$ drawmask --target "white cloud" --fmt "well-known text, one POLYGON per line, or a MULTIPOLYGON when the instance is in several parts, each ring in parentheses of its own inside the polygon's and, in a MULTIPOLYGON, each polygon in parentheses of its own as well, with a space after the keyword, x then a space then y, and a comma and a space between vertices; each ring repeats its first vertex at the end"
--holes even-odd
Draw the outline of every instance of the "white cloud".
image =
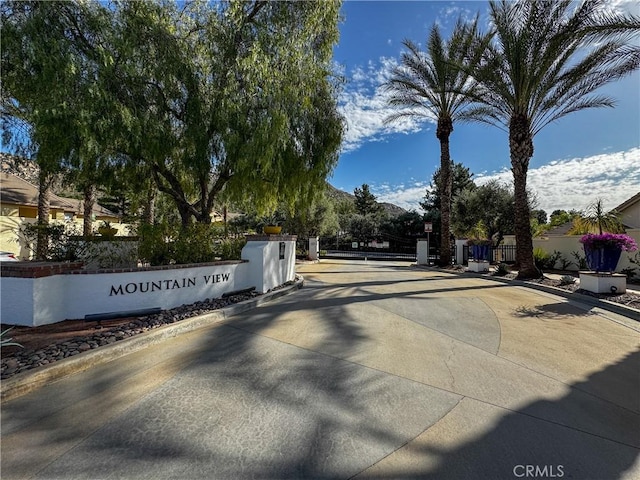
POLYGON ((467 8, 461 7, 453 3, 439 9, 438 15, 436 19, 436 23, 440 25, 446 25, 451 22, 455 22, 460 17, 465 21, 469 21, 475 16, 475 12, 467 8))
POLYGON ((608 0, 606 7, 614 12, 618 13, 633 14, 637 15, 640 11, 640 7, 638 5, 637 0, 608 0))
POLYGON ((379 202, 388 202, 408 210, 414 210, 422 212, 419 203, 424 200, 425 195, 428 182, 411 182, 411 186, 406 186, 403 184, 392 186, 387 184, 379 185, 371 185, 371 191, 376 195, 379 202))
MULTIPOLYGON (((583 210, 600 197, 608 210, 614 208, 640 191, 640 148, 634 148, 626 151, 609 153, 587 157, 552 161, 545 165, 528 170, 527 185, 537 195, 538 206, 549 214, 555 209, 574 210, 583 210)), ((379 201, 392 203, 408 210, 422 211, 419 206, 424 197, 428 183, 412 182, 410 186, 402 185, 372 186, 372 192, 377 195, 379 201)), ((476 175, 475 182, 480 185, 495 179, 512 186, 513 178, 509 169, 494 173, 476 175)))
POLYGON ((390 94, 385 92, 382 86, 390 78, 392 70, 398 65, 397 60, 393 58, 381 57, 378 62, 370 61, 366 67, 357 67, 352 70, 347 86, 339 98, 339 110, 346 120, 347 128, 344 136, 342 149, 343 153, 356 150, 365 143, 370 142, 383 141, 389 135, 396 133, 413 133, 421 131, 427 121, 413 118, 401 119, 390 124, 385 125, 384 121, 394 110, 386 104, 390 94))
MULTIPOLYGON (((528 170, 527 185, 537 196, 539 207, 549 213, 557 209, 571 210, 569 209, 583 210, 597 199, 602 198, 605 208, 612 209, 640 191, 640 148, 634 148, 627 151, 608 153, 582 158, 555 160, 543 166, 528 170)), ((476 178, 476 183, 482 184, 494 178, 512 185, 512 173, 506 170, 488 175, 481 175, 476 178)))

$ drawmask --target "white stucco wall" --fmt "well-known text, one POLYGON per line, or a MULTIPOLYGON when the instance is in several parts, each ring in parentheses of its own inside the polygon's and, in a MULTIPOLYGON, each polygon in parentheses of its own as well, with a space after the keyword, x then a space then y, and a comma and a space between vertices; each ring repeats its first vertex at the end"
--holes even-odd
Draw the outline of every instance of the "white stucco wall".
POLYGON ((634 229, 640 229, 640 202, 636 202, 623 211, 621 216, 621 220, 624 225, 631 227, 634 229))
POLYGON ((295 238, 286 236, 287 240, 248 241, 242 253, 243 262, 225 262, 182 268, 136 269, 132 271, 67 273, 33 278, 23 278, 4 276, 0 279, 0 321, 6 324, 36 326, 48 324, 68 319, 81 319, 88 315, 124 312, 153 308, 168 309, 212 298, 220 298, 224 293, 254 287, 258 292, 264 293, 295 278, 295 238), (280 243, 284 243, 284 259, 280 258, 280 243))
MULTIPOLYGON (((533 244, 534 248, 541 248, 546 252, 551 254, 555 251, 559 251, 566 259, 574 262, 568 269, 577 271, 578 267, 575 262, 575 259, 571 252, 578 252, 581 257, 585 257, 583 246, 579 241, 582 235, 564 235, 560 236, 538 237, 533 239, 533 244)), ((623 252, 617 266, 616 271, 619 272, 623 269, 636 266, 629 261, 629 257, 632 257, 637 253, 623 252)), ((629 229, 625 233, 632 237, 640 246, 640 229, 629 229)), ((558 261, 557 268, 561 267, 558 261)), ((640 272, 636 271, 638 276, 640 272)))
POLYGON ((248 242, 243 249, 241 259, 249 261, 251 268, 249 273, 251 286, 256 286, 256 290, 260 293, 264 293, 279 285, 295 279, 295 240, 286 240, 291 237, 283 237, 280 241, 275 235, 273 239, 265 240, 257 240, 248 242), (280 258, 280 243, 284 244, 284 258, 280 258))

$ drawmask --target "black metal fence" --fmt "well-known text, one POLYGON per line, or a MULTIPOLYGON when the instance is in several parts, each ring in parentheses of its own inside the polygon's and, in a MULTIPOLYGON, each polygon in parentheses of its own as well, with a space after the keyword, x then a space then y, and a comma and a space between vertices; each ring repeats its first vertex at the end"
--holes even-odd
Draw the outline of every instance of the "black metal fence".
MULTIPOLYGON (((345 241, 339 249, 333 248, 329 248, 321 249, 321 257, 329 258, 352 259, 390 260, 409 261, 416 261, 417 257, 417 245, 401 245, 397 244, 385 249, 362 245, 358 243, 357 249, 345 241)), ((491 247, 489 259, 491 264, 506 263, 515 263, 516 259, 516 245, 500 245, 491 247)), ((459 249, 453 248, 452 263, 463 265, 468 265, 468 261, 470 257, 470 247, 464 246, 462 250, 462 259, 457 258, 459 249)), ((429 253, 429 257, 430 263, 435 263, 439 257, 439 252, 437 248, 431 247, 429 253)))
MULTIPOLYGON (((516 259, 516 245, 500 245, 490 247, 490 263, 496 264, 501 263, 515 263, 516 259)), ((461 259, 455 258, 455 263, 463 265, 468 265, 468 261, 470 257, 470 247, 465 245, 462 250, 463 258, 461 259)), ((457 256, 457 249, 456 254, 457 256)))
POLYGON ((396 252, 386 251, 381 249, 377 250, 357 250, 331 250, 321 251, 321 258, 351 259, 374 260, 390 260, 416 262, 416 249, 414 249, 413 253, 405 252, 396 252))

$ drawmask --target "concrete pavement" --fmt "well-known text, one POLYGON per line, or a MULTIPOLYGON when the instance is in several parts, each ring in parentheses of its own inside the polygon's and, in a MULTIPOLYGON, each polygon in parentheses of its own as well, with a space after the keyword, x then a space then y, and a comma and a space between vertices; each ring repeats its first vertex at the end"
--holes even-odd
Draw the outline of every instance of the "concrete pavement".
POLYGON ((407 264, 325 261, 298 267, 306 286, 301 290, 220 322, 182 335, 64 379, 2 405, 1 478, 137 478, 233 479, 256 478, 410 478, 503 479, 523 478, 640 479, 640 323, 544 292, 478 278, 408 268, 407 264))

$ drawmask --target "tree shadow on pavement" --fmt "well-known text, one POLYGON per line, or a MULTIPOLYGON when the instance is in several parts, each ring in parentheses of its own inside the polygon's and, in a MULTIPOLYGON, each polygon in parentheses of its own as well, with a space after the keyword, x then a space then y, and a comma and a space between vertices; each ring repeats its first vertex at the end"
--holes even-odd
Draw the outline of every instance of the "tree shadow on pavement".
POLYGON ((557 319, 561 319, 565 317, 586 316, 593 316, 597 315, 593 312, 577 308, 573 305, 567 302, 559 302, 561 303, 546 304, 542 304, 531 307, 529 306, 522 306, 517 308, 515 312, 516 316, 523 318, 557 319))
POLYGON ((426 431, 423 437, 407 445, 398 458, 390 458, 354 477, 360 479, 463 479, 494 480, 524 478, 566 478, 602 480, 638 477, 640 469, 637 463, 640 452, 640 411, 631 410, 588 394, 583 391, 616 387, 624 395, 634 397, 625 401, 640 408, 640 351, 634 351, 615 363, 589 377, 586 381, 573 384, 566 396, 556 400, 541 400, 512 411, 466 398, 438 424, 426 431), (437 440, 443 432, 469 439, 458 445, 447 443, 445 447, 437 440), (628 471, 635 465, 634 474, 628 471))

